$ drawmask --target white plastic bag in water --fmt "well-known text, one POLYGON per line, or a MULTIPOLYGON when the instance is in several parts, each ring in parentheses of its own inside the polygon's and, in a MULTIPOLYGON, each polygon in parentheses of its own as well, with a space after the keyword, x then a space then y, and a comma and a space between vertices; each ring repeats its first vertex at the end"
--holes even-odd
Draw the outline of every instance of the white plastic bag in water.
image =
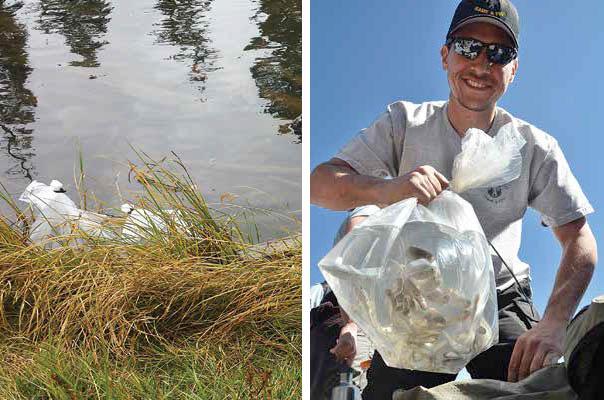
POLYGON ((187 223, 182 219, 178 210, 162 210, 158 212, 133 207, 129 204, 123 204, 120 209, 129 215, 124 224, 122 232, 122 237, 126 240, 141 241, 157 233, 167 234, 169 231, 169 224, 174 224, 178 232, 182 233, 186 233, 187 223))
POLYGON ((127 242, 142 242, 157 233, 165 234, 169 233, 170 224, 174 224, 178 232, 185 233, 188 226, 178 210, 170 210, 152 211, 139 208, 135 208, 128 204, 122 205, 121 210, 128 215, 124 222, 120 232, 115 224, 109 224, 111 217, 80 209, 76 205, 64 192, 61 182, 53 180, 50 185, 35 181, 28 185, 19 200, 30 204, 34 216, 34 220, 30 228, 30 239, 32 243, 42 244, 47 248, 57 248, 66 244, 73 245, 82 245, 86 237, 119 240, 127 242), (70 236, 77 231, 78 235, 70 236), (59 238, 66 239, 67 241, 59 240, 59 238))
MULTIPOLYGON (((103 238, 110 238, 115 236, 114 232, 105 226, 108 217, 96 213, 79 209, 76 205, 63 191, 61 182, 54 180, 48 185, 34 180, 26 188, 19 200, 30 204, 34 216, 34 220, 30 228, 30 239, 32 243, 44 244, 46 248, 57 248, 64 245, 52 238, 65 237, 78 230, 92 237, 103 238)), ((79 240, 71 244, 78 244, 83 240, 79 240)))
MULTIPOLYGON (((426 207, 419 205, 415 199, 404 200, 381 210, 353 229, 320 261, 319 266, 341 305, 373 342, 387 364, 392 367, 438 372, 457 373, 474 357, 498 341, 497 302, 494 275, 489 247, 479 222, 471 205, 452 191, 445 191, 426 207)), ((469 129, 462 142, 462 152, 456 157, 451 188, 458 190, 503 184, 517 178, 521 171, 520 150, 525 141, 509 123, 493 139, 478 129, 469 129)))

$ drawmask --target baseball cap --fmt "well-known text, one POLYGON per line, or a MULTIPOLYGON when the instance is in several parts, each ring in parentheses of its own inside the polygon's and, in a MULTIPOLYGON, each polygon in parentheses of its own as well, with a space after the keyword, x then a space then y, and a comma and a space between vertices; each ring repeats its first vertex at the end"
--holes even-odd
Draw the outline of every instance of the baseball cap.
POLYGON ((477 22, 484 22, 492 24, 504 30, 512 39, 516 48, 518 48, 519 26, 519 18, 518 13, 514 5, 508 0, 462 0, 456 10, 446 37, 448 38, 458 29, 470 23, 477 22))

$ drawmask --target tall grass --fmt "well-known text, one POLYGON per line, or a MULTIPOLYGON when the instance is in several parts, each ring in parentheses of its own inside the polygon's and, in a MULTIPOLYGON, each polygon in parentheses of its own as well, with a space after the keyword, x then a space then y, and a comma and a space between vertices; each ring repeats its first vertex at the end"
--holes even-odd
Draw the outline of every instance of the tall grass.
POLYGON ((162 219, 162 226, 151 223, 138 227, 141 237, 126 241, 119 234, 126 217, 111 218, 105 228, 116 232, 110 239, 96 237, 76 228, 68 235, 52 239, 66 245, 53 249, 29 242, 27 232, 17 228, 24 215, 5 192, 1 197, 10 204, 16 215, 0 217, 0 353, 6 367, 0 373, 0 398, 274 398, 299 398, 301 369, 301 242, 292 239, 276 250, 271 246, 263 253, 246 241, 235 216, 217 212, 209 207, 178 158, 173 161, 180 170, 175 172, 141 154, 142 167, 131 166, 131 171, 144 190, 131 201, 135 207, 151 211, 162 219))

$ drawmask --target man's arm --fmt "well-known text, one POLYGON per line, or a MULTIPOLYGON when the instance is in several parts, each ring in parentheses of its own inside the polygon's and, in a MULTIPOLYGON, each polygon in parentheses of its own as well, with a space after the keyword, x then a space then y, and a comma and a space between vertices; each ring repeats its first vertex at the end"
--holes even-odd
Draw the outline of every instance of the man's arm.
POLYGON ((543 319, 532 329, 527 332, 518 339, 513 352, 508 371, 508 380, 512 382, 523 379, 537 370, 556 361, 563 353, 563 348, 566 335, 566 328, 590 282, 597 260, 597 247, 595 239, 584 217, 554 229, 554 233, 562 248, 562 256, 552 293, 549 299, 543 319))
POLYGON ((329 161, 321 164, 315 168, 310 177, 311 191, 311 203, 326 208, 337 210, 344 210, 364 205, 375 204, 383 207, 404 199, 416 197, 421 204, 427 204, 432 200, 443 190, 449 186, 449 182, 445 177, 430 166, 422 166, 402 176, 391 179, 385 179, 359 174, 346 162, 337 158, 333 158, 329 161))

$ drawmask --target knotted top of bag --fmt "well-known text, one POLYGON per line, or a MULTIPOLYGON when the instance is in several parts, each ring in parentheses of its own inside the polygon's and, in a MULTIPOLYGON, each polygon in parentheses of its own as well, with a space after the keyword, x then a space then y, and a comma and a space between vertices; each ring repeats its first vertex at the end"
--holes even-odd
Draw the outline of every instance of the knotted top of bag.
POLYGON ((495 137, 490 136, 480 129, 472 128, 467 130, 462 140, 462 150, 454 159, 450 189, 457 193, 462 193, 470 189, 498 186, 513 181, 521 175, 522 167, 522 157, 520 151, 526 141, 511 122, 501 127, 495 137))

